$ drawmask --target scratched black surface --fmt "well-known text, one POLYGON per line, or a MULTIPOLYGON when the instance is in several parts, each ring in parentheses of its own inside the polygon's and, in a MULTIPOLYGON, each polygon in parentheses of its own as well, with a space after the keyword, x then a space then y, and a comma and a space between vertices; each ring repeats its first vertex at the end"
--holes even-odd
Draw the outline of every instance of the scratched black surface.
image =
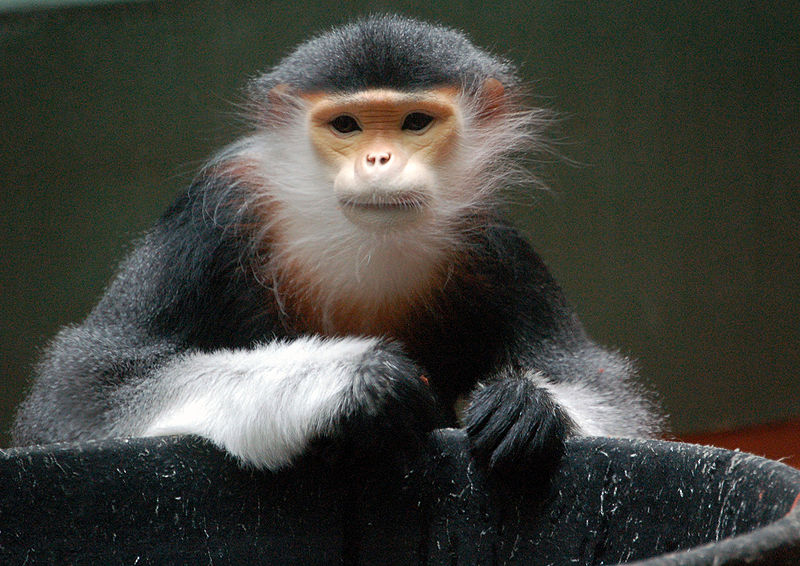
POLYGON ((467 441, 460 431, 435 432, 424 452, 403 462, 324 462, 309 458, 288 471, 275 474, 242 469, 215 448, 196 438, 137 439, 60 445, 0 451, 0 564, 315 564, 373 565, 609 564, 646 559, 649 565, 708 564, 800 564, 800 512, 790 510, 800 491, 800 471, 746 454, 668 442, 597 439, 570 440, 566 457, 551 484, 532 491, 488 478, 469 456, 467 441))

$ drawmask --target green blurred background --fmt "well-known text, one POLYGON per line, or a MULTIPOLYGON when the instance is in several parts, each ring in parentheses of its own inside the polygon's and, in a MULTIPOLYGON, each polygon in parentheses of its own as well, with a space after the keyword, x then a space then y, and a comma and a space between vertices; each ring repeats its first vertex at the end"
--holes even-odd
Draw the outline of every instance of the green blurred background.
POLYGON ((32 9, 23 2, 0 2, 0 406, 0 446, 5 445, 14 408, 23 395, 37 352, 59 326, 82 319, 94 303, 132 239, 145 230, 213 151, 233 139, 241 127, 236 108, 243 80, 271 64, 309 34, 366 11, 389 10, 436 20, 465 30, 479 43, 518 61, 536 96, 534 101, 562 112, 558 149, 565 157, 540 167, 551 190, 517 198, 516 215, 561 282, 593 336, 639 360, 642 375, 662 393, 675 432, 717 429, 800 416, 800 196, 800 7, 799 3, 595 2, 370 2, 186 2, 82 3, 32 9))

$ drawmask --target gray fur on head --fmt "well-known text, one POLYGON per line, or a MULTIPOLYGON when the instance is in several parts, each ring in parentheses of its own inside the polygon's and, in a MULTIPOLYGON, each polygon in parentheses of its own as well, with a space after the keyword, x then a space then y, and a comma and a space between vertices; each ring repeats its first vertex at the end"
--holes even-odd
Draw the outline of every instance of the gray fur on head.
POLYGON ((333 29, 302 44, 280 62, 275 68, 251 82, 248 90, 251 97, 260 101, 275 86, 284 84, 299 92, 323 91, 348 93, 371 88, 389 88, 406 91, 411 91, 446 85, 456 85, 468 92, 476 91, 488 77, 496 79, 506 87, 516 85, 518 81, 514 67, 506 60, 495 56, 477 47, 461 32, 441 26, 394 15, 373 15, 333 29))

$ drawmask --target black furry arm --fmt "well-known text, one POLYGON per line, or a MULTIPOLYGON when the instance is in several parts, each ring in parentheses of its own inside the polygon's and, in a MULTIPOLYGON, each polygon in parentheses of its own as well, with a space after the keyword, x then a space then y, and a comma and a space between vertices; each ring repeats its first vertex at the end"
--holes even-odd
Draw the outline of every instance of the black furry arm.
POLYGON ((373 450, 389 444, 395 448, 420 443, 423 433, 432 429, 436 420, 433 396, 422 378, 422 370, 395 345, 371 337, 330 339, 297 334, 284 322, 272 290, 255 275, 250 248, 237 224, 244 219, 221 217, 228 212, 220 206, 215 217, 206 214, 213 187, 205 186, 180 198, 123 263, 104 296, 82 324, 66 328, 51 342, 37 369, 36 380, 17 417, 12 437, 17 445, 82 439, 191 433, 208 438, 247 465, 275 469, 286 466, 324 438, 339 447, 356 446, 373 450))
POLYGON ((234 248, 234 242, 226 245, 222 232, 203 220, 196 189, 178 200, 140 241, 121 265, 99 302, 82 323, 65 327, 49 344, 36 368, 35 381, 28 397, 19 410, 13 433, 15 444, 24 444, 130 435, 134 421, 144 418, 145 407, 137 406, 138 388, 152 380, 162 366, 191 347, 193 341, 198 348, 211 333, 227 333, 225 312, 235 308, 235 303, 221 297, 240 297, 242 289, 227 295, 222 290, 235 284, 236 278, 219 268, 236 257, 226 251, 234 248))
POLYGON ((471 270, 484 286, 482 303, 475 307, 484 311, 486 339, 475 345, 491 345, 493 335, 502 336, 501 343, 496 346, 498 363, 477 385, 471 396, 464 420, 476 454, 493 468, 530 464, 534 466, 555 460, 562 449, 564 439, 571 435, 646 437, 656 435, 661 427, 658 412, 648 395, 635 380, 635 371, 629 360, 596 344, 590 339, 540 258, 516 231, 499 224, 486 232, 484 243, 488 251, 480 256, 495 259, 471 270))

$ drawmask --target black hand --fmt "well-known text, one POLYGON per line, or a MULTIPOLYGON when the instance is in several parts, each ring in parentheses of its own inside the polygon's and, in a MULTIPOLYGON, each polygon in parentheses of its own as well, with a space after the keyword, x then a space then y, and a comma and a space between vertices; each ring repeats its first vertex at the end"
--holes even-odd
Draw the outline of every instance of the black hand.
POLYGON ((513 378, 493 381, 477 390, 474 394, 465 415, 466 429, 471 441, 475 457, 486 465, 491 471, 503 474, 548 475, 559 462, 564 450, 564 442, 574 428, 571 421, 560 407, 554 403, 549 393, 525 378, 513 378))

